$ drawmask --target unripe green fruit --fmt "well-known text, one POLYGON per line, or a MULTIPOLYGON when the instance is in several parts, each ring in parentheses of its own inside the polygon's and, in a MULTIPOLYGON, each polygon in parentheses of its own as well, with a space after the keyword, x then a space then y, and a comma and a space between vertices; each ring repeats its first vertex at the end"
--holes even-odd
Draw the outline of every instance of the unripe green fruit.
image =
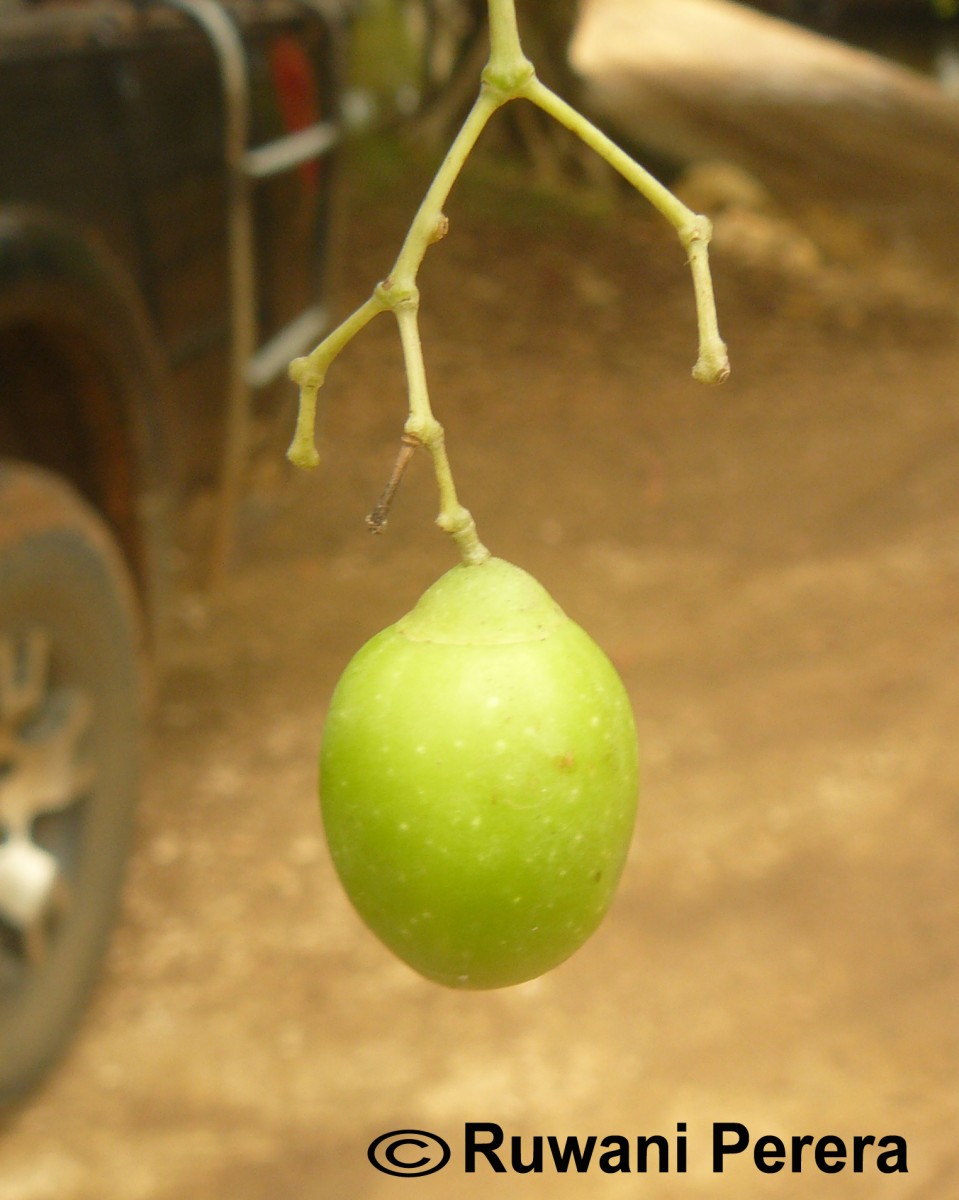
POLYGON ((597 927, 611 903, 630 843, 635 815, 638 779, 636 736, 629 699, 613 665, 584 631, 570 620, 531 575, 501 560, 491 559, 480 565, 458 565, 431 586, 409 614, 370 640, 352 659, 335 690, 323 737, 320 770, 322 813, 332 857, 346 891, 365 923, 402 959, 431 980, 455 987, 490 988, 515 984, 542 974, 573 954, 597 927))

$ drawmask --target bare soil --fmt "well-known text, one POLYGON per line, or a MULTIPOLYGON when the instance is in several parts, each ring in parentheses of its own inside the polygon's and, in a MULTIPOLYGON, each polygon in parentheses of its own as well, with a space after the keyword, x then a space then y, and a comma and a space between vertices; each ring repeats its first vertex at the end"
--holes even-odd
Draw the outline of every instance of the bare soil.
MULTIPOLYGON (((313 1200, 421 1196, 721 1196, 946 1198, 958 1188, 957 1105, 959 690, 959 449, 956 160, 930 138, 924 160, 941 187, 879 203, 887 166, 919 152, 905 120, 863 158, 852 152, 872 95, 850 85, 816 128, 852 138, 845 166, 858 188, 820 190, 808 95, 799 84, 777 119, 804 126, 788 181, 772 138, 764 156, 749 139, 749 119, 768 129, 768 102, 717 109, 715 154, 749 174, 692 175, 685 185, 713 192, 716 290, 734 375, 720 390, 695 384, 692 296, 679 242, 644 203, 619 191, 537 190, 526 173, 485 160, 453 195, 450 237, 430 253, 421 278, 427 365, 461 493, 494 552, 531 570, 614 659, 634 701, 645 766, 636 838, 615 909, 589 945, 546 978, 498 993, 455 994, 418 979, 365 932, 338 887, 320 834, 314 764, 326 704, 337 676, 361 642, 405 611, 455 556, 432 522, 436 503, 426 458, 413 463, 384 537, 370 538, 362 524, 387 478, 402 427, 405 395, 395 328, 383 317, 344 353, 327 382, 320 472, 293 478, 278 453, 261 461, 245 507, 240 562, 226 590, 210 602, 185 577, 157 711, 147 791, 123 911, 101 986, 66 1062, 8 1122, 0 1146, 2 1200, 313 1200), (508 1134, 669 1134, 688 1123, 689 1171, 644 1177, 462 1174, 460 1146, 464 1121, 498 1122, 508 1134), (715 1176, 708 1155, 712 1121, 743 1121, 753 1134, 907 1137, 908 1175, 815 1171, 762 1176, 745 1157, 715 1176), (454 1145, 447 1170, 413 1184, 375 1173, 365 1155, 372 1138, 397 1127, 435 1130, 454 1145)), ((402 166, 357 174, 345 253, 344 313, 388 269, 426 176, 413 155, 402 166)), ((692 67, 685 94, 668 71, 670 95, 709 95, 692 67)), ((623 15, 623 0, 596 0, 592 17, 623 15)), ((620 127, 632 110, 618 72, 620 127)))

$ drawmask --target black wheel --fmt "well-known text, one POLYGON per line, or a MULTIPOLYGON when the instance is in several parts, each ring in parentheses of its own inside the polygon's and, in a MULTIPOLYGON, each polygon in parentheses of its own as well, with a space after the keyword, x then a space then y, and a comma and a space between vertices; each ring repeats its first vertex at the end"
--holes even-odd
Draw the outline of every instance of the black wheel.
POLYGON ((73 490, 55 476, 29 466, 0 462, 0 1048, 0 1101, 10 1101, 35 1083, 63 1048, 89 992, 114 913, 125 862, 140 771, 142 717, 140 640, 136 601, 125 564, 107 527, 73 490))

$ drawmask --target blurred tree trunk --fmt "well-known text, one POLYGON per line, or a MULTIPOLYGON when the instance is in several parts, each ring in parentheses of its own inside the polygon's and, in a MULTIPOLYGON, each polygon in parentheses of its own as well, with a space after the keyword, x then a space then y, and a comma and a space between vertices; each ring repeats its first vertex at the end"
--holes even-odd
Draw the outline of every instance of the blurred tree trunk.
MULTIPOLYGON (((586 111, 588 107, 582 81, 570 65, 569 48, 579 20, 582 0, 517 0, 517 13, 522 43, 542 82, 579 110, 586 111)), ((524 150, 541 181, 560 185, 572 178, 587 181, 594 185, 608 186, 611 177, 607 168, 573 136, 537 111, 525 105, 512 110, 512 121, 524 150)))
MULTIPOLYGON (((583 106, 583 88, 569 61, 569 46, 578 21, 581 0, 516 0, 517 15, 522 45, 542 81, 575 107, 583 106)), ((596 165, 591 154, 583 154, 580 143, 529 104, 509 105, 504 121, 496 123, 531 162, 538 176, 545 181, 560 183, 571 174, 595 179, 596 165)), ((479 74, 486 60, 488 44, 484 37, 462 59, 446 90, 418 124, 418 131, 428 142, 444 145, 458 126, 475 97, 479 74)), ((470 4, 485 23, 487 0, 469 0, 470 4)))
POLYGON ((573 103, 579 91, 577 79, 569 64, 569 45, 578 20, 580 0, 518 0, 517 7, 519 26, 524 47, 542 81, 573 103))

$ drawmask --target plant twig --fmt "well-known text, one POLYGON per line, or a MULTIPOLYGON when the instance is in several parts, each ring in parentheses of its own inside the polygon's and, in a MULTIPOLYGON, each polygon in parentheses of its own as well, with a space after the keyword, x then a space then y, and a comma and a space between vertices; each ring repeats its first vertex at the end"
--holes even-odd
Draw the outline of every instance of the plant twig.
POLYGON ((710 219, 695 213, 586 118, 534 77, 523 86, 521 94, 572 132, 616 170, 672 224, 688 254, 695 289, 700 339, 699 354, 693 373, 697 381, 713 383, 724 382, 730 373, 725 343, 720 339, 708 259, 708 246, 712 231, 710 219))
POLYGON ((474 521, 469 511, 459 502, 445 446, 445 435, 442 427, 433 415, 429 399, 418 321, 418 295, 396 308, 409 388, 410 412, 404 432, 424 446, 432 457, 440 498, 440 509, 437 524, 454 539, 465 563, 480 564, 491 556, 479 539, 474 521))
POLYGON ((419 439, 409 434, 404 433, 394 466, 386 486, 373 510, 366 518, 367 525, 374 534, 380 534, 385 530, 394 497, 407 467, 417 447, 421 445, 419 439))
POLYGON ((409 396, 409 416, 405 426, 404 445, 384 495, 368 519, 373 530, 381 530, 413 445, 422 444, 431 454, 440 495, 439 525, 455 539, 465 563, 479 563, 490 555, 479 540, 472 517, 458 500, 446 451, 444 434, 431 409, 418 324, 419 293, 415 282, 428 247, 445 235, 448 224, 442 208, 484 128, 496 111, 511 100, 526 99, 569 130, 612 166, 672 224, 686 250, 694 284, 700 351, 692 375, 701 382, 722 382, 729 374, 728 356, 719 333, 708 256, 711 225, 708 219, 693 212, 578 111, 541 83, 521 47, 514 0, 489 0, 490 57, 482 73, 479 94, 425 194, 389 275, 375 287, 372 296, 323 340, 310 354, 293 361, 289 376, 299 385, 300 401, 295 434, 287 456, 297 467, 315 467, 320 460, 315 445, 315 415, 318 391, 334 358, 379 313, 391 310, 397 319, 403 350, 409 396))

